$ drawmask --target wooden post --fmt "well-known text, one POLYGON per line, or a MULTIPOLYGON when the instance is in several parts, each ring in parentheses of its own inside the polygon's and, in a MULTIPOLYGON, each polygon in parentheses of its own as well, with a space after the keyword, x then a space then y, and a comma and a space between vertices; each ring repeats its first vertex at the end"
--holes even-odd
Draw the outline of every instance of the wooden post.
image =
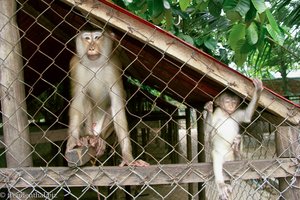
MULTIPOLYGON (((3 122, 4 141, 6 150, 6 163, 8 168, 19 167, 25 167, 32 166, 32 162, 28 123, 26 104, 25 97, 25 92, 23 82, 23 77, 20 39, 19 32, 16 20, 16 2, 13 0, 2 0, 0 4, 0 83, 1 107, 3 122)), ((23 190, 19 190, 12 185, 11 184, 9 191, 10 199, 27 199, 29 193, 23 190)))
MULTIPOLYGON (((179 155, 178 157, 179 147, 178 143, 179 141, 179 137, 178 124, 173 121, 174 117, 172 114, 172 121, 171 119, 168 123, 166 137, 167 135, 167 141, 171 141, 172 148, 168 146, 172 152, 170 156, 171 156, 171 163, 175 164, 179 162, 179 155), (175 151, 173 151, 172 147, 175 147, 175 151)), ((168 109, 168 113, 170 113, 169 111, 168 109)))
MULTIPOLYGON (((141 133, 142 131, 141 135, 142 133, 141 138, 142 136, 142 147, 145 147, 146 146, 148 141, 149 141, 150 131, 150 129, 148 128, 142 128, 141 133)), ((143 156, 142 156, 145 161, 149 162, 149 158, 148 154, 144 153, 143 152, 143 156)))
MULTIPOLYGON (((199 163, 204 162, 206 161, 205 150, 204 148, 205 142, 204 123, 202 115, 198 111, 201 109, 198 109, 197 114, 197 135, 198 141, 197 150, 199 151, 196 151, 201 153, 198 156, 198 161, 199 163)), ((198 198, 200 200, 204 200, 206 199, 205 192, 205 183, 203 182, 199 182, 198 185, 198 191, 200 191, 198 198)), ((203 110, 202 108, 201 112, 203 110)))
MULTIPOLYGON (((185 112, 186 118, 186 142, 187 148, 186 146, 187 152, 187 158, 190 162, 192 159, 192 143, 191 126, 191 112, 190 108, 186 108, 185 112)), ((193 195, 194 195, 193 187, 193 183, 189 183, 188 186, 188 192, 193 195)), ((190 194, 188 197, 190 197, 187 199, 191 199, 191 198, 190 194)))
MULTIPOLYGON (((276 137, 276 147, 277 155, 282 158, 299 158, 300 152, 300 146, 299 133, 300 135, 299 127, 286 126, 282 126, 277 128, 276 137)), ((283 199, 296 200, 300 199, 300 178, 295 176, 291 177, 281 178, 279 180, 279 188, 283 199)), ((299 159, 298 161, 298 170, 299 168, 299 159)))
POLYGON ((26 109, 25 94, 23 82, 23 77, 20 39, 19 32, 16 21, 16 2, 13 0, 2 0, 0 6, 1 13, 0 14, 0 42, 1 82, 1 105, 3 121, 4 141, 7 149, 6 154, 7 167, 32 166, 31 150, 30 145, 28 125, 28 119, 26 113, 26 109))

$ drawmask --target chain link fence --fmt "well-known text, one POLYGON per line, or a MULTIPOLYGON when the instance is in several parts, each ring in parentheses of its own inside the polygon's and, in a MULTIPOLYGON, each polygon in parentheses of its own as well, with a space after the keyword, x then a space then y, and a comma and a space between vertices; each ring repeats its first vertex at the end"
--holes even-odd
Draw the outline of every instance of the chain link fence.
MULTIPOLYGON (((0 179, 0 199, 165 199, 219 199, 211 164, 209 142, 203 131, 203 107, 205 102, 213 100, 227 89, 232 89, 236 87, 227 75, 241 76, 231 70, 222 77, 219 73, 220 69, 217 62, 193 50, 188 51, 191 47, 157 28, 144 22, 136 26, 132 25, 133 21, 142 22, 132 14, 117 11, 115 6, 105 1, 96 5, 80 4, 70 0, 55 1, 51 0, 17 0, 14 8, 14 1, 5 0, 0 7, 1 102, 0 179), (125 52, 127 65, 123 66, 122 78, 126 92, 126 111, 134 159, 142 159, 150 163, 149 167, 118 166, 122 160, 120 145, 114 135, 109 141, 104 155, 99 158, 89 155, 91 159, 83 166, 69 167, 65 155, 65 148, 68 137, 68 110, 71 102, 69 61, 75 54, 75 38, 79 30, 108 29, 114 31, 116 48, 125 52), (162 48, 158 33, 170 37, 172 42, 165 41, 162 48), (203 66, 204 71, 193 69, 193 64, 203 66), (178 48, 172 53, 175 42, 178 48), (182 58, 177 57, 179 51, 182 58)), ((224 166, 225 179, 231 182, 233 189, 232 199, 299 199, 299 122, 297 118, 300 107, 279 97, 267 90, 268 101, 260 104, 251 123, 240 125, 243 144, 242 160, 227 162, 224 166), (289 115, 283 116, 278 114, 289 110, 289 115)), ((248 104, 250 95, 246 92, 240 94, 244 106, 248 104)))

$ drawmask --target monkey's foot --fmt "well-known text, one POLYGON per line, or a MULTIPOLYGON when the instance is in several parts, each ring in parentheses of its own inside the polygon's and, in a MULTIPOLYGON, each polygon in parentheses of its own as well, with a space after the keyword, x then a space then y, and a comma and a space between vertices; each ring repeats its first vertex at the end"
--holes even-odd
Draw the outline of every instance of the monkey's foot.
POLYGON ((90 136, 89 139, 89 144, 93 147, 95 148, 96 153, 96 157, 101 157, 104 153, 106 148, 106 144, 104 140, 101 137, 97 136, 90 136))
POLYGON ((82 137, 78 140, 76 142, 76 146, 73 148, 78 148, 85 147, 94 148, 94 149, 96 152, 95 157, 99 158, 100 157, 104 154, 106 148, 106 144, 104 140, 101 137, 97 136, 93 136, 87 135, 82 137))
POLYGON ((220 183, 218 184, 219 196, 219 200, 228 200, 232 192, 232 187, 229 185, 225 183, 220 183))
POLYGON ((150 164, 140 159, 138 160, 137 160, 130 162, 123 160, 121 164, 118 166, 122 167, 126 165, 129 166, 145 167, 150 166, 150 164))

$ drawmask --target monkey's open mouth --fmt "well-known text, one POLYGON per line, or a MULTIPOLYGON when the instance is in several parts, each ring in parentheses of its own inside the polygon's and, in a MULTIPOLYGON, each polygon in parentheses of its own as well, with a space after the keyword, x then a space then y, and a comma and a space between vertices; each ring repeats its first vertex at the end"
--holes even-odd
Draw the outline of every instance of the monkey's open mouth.
POLYGON ((88 59, 91 60, 97 60, 100 56, 100 54, 95 54, 93 55, 87 55, 88 59))

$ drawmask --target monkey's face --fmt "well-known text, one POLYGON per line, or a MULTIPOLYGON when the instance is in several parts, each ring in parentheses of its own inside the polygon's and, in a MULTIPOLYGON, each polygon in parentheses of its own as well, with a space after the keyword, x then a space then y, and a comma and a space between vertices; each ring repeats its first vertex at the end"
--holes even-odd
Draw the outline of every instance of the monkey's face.
POLYGON ((222 105, 223 110, 224 110, 229 114, 231 114, 235 112, 238 106, 238 102, 239 103, 237 99, 229 97, 230 96, 227 96, 223 98, 222 105))
POLYGON ((102 44, 104 41, 104 37, 102 37, 103 32, 95 31, 97 32, 83 32, 81 36, 82 43, 86 50, 86 55, 89 60, 97 60, 101 55, 101 46, 104 44, 102 44))

